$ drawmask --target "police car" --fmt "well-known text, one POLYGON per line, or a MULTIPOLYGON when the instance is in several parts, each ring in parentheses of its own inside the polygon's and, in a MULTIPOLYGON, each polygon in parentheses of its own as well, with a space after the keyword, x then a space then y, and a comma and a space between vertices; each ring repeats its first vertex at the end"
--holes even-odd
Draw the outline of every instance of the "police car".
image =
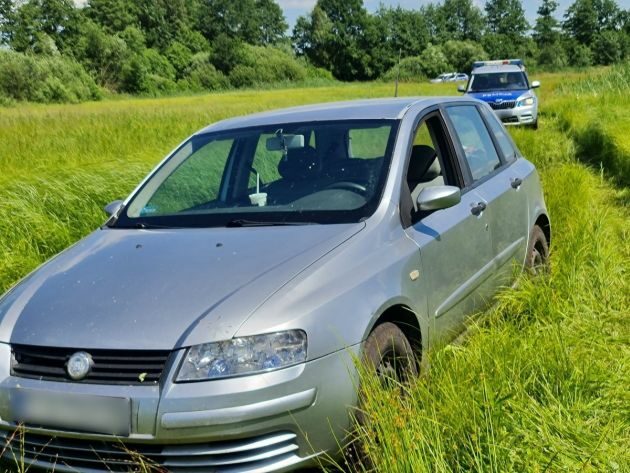
POLYGON ((509 60, 485 61, 478 61, 473 64, 472 74, 467 86, 459 86, 458 90, 488 103, 505 125, 527 125, 538 128, 538 99, 533 90, 541 86, 537 80, 530 83, 522 60, 518 59, 509 60))

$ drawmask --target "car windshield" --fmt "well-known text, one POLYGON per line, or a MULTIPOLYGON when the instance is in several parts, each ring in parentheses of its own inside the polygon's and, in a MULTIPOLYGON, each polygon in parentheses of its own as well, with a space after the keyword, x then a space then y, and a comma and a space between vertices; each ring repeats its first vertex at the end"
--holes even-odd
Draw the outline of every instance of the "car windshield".
POLYGON ((377 207, 386 178, 398 123, 394 120, 345 121, 284 124, 195 135, 181 146, 142 186, 131 199, 112 226, 126 228, 235 226, 357 222, 371 215, 377 207))
POLYGON ((474 74, 471 79, 470 91, 474 92, 504 90, 519 90, 528 89, 527 78, 523 72, 499 72, 497 73, 484 73, 474 74))

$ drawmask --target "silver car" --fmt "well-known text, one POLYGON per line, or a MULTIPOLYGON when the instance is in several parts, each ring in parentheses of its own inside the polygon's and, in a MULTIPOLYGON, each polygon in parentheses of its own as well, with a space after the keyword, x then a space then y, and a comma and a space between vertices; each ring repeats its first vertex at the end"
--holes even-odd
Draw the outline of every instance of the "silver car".
POLYGON ((362 359, 383 376, 409 376, 419 372, 429 349, 458 335, 467 316, 485 306, 497 290, 512 281, 515 268, 544 266, 550 240, 550 226, 537 171, 520 153, 488 105, 475 99, 446 97, 368 100, 301 107, 221 121, 184 140, 125 200, 107 206, 111 216, 105 225, 26 277, 0 300, 0 440, 4 457, 57 471, 128 471, 136 457, 121 446, 170 471, 245 472, 287 471, 316 464, 324 453, 335 456, 351 428, 358 383, 355 358, 362 359))

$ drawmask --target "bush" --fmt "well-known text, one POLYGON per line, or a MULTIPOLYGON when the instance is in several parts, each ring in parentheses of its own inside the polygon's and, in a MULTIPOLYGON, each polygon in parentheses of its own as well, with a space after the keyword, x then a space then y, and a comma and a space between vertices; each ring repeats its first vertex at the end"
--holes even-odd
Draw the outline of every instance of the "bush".
POLYGON ((306 80, 308 73, 306 67, 289 53, 274 47, 266 46, 260 46, 244 45, 240 62, 232 70, 229 75, 230 83, 236 87, 247 87, 259 84, 287 81, 297 81, 306 80))
POLYGON ((174 93, 177 89, 177 84, 172 80, 159 75, 149 73, 146 76, 145 81, 145 85, 146 89, 142 92, 146 95, 159 96, 174 93))
POLYGON ((422 61, 419 57, 408 57, 401 60, 400 65, 396 65, 389 70, 382 78, 387 81, 394 81, 399 74, 400 81, 415 81, 426 78, 422 61), (400 67, 400 72, 397 71, 400 67))
POLYGON ((565 67, 570 63, 565 49, 559 41, 557 41, 550 44, 545 44, 539 51, 537 63, 542 66, 546 66, 552 69, 556 69, 565 67))
POLYGON ((469 73, 472 69, 472 65, 474 61, 490 59, 487 53, 479 43, 468 41, 460 41, 450 40, 442 45, 442 50, 449 63, 450 63, 457 72, 464 72, 469 73))
POLYGON ((137 53, 141 53, 145 49, 146 45, 146 40, 143 32, 139 29, 135 27, 129 26, 123 31, 119 34, 119 37, 124 40, 124 41, 130 50, 137 53))
POLYGON ((178 42, 174 42, 169 46, 165 52, 166 56, 174 68, 179 78, 189 66, 193 56, 193 54, 189 48, 182 44, 178 42))
POLYGON ((421 54, 419 59, 425 76, 433 77, 453 69, 453 67, 450 63, 440 47, 429 44, 427 48, 421 54))
POLYGON ((441 47, 430 45, 424 50, 420 56, 410 57, 402 59, 399 66, 395 65, 386 73, 382 77, 383 80, 392 81, 399 75, 401 81, 414 81, 430 77, 434 77, 442 73, 447 72, 453 69, 453 65, 448 61, 441 47))
POLYGON ((192 57, 190 65, 184 74, 184 78, 179 82, 180 88, 196 91, 209 91, 225 89, 229 87, 229 82, 223 73, 217 70, 210 62, 210 53, 200 53, 192 57))
POLYGON ((78 63, 68 58, 60 56, 45 57, 37 56, 29 56, 21 53, 0 50, 0 96, 19 101, 48 102, 69 102, 73 103, 100 98, 100 91, 94 81, 78 63))
POLYGON ((170 61, 164 56, 154 49, 145 49, 143 52, 143 60, 146 66, 148 73, 157 76, 159 76, 165 79, 173 81, 176 76, 176 69, 170 61))
POLYGON ((625 57, 625 33, 614 31, 603 31, 597 35, 592 47, 596 63, 600 65, 610 65, 618 62, 625 57))
POLYGON ((580 44, 576 42, 572 42, 566 46, 569 63, 572 67, 583 68, 591 66, 593 63, 593 54, 589 47, 585 45, 580 44))

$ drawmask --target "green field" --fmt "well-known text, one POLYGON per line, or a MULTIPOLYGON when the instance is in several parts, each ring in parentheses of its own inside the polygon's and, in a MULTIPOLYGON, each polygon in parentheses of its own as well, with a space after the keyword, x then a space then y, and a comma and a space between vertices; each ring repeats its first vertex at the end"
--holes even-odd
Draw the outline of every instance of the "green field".
MULTIPOLYGON (((478 317, 464 343, 430 355, 431 371, 401 397, 398 390, 370 389, 366 411, 370 420, 359 436, 377 472, 464 471, 495 472, 512 471, 630 471, 630 286, 630 221, 628 184, 630 179, 630 99, 627 95, 630 66, 572 74, 532 76, 543 81, 541 130, 511 130, 522 152, 539 167, 553 226, 551 273, 534 281, 524 277, 517 288, 504 291, 497 306, 478 317)), ((366 83, 319 88, 236 92, 189 97, 108 101, 75 105, 22 105, 0 111, 0 293, 34 268, 104 222, 103 206, 114 199, 124 197, 159 160, 189 134, 216 119, 303 103, 393 95, 392 84, 366 83)), ((453 94, 454 85, 402 84, 401 95, 453 94)))

